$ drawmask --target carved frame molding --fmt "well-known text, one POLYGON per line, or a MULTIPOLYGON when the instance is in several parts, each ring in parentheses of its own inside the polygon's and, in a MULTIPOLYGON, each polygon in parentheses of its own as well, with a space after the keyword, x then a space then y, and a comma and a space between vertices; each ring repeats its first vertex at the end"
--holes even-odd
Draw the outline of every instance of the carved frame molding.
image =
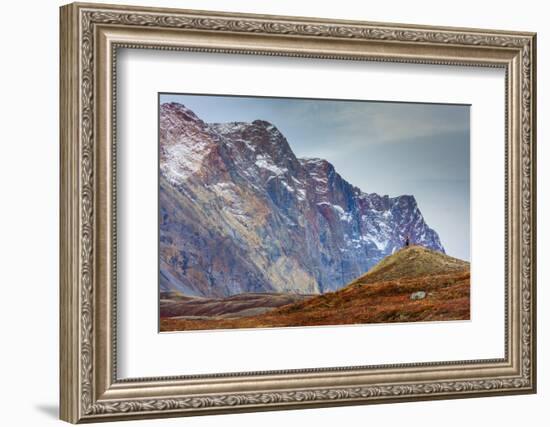
POLYGON ((536 387, 535 292, 536 243, 535 130, 535 34, 314 19, 85 4, 71 4, 61 8, 61 338, 61 419, 74 422, 215 413, 474 396, 507 393, 533 393, 536 387), (114 136, 116 127, 116 50, 121 47, 253 54, 458 65, 505 67, 507 75, 507 177, 507 270, 506 357, 501 360, 450 362, 372 367, 361 367, 165 378, 148 378, 125 381, 116 379, 116 288, 108 277, 116 284, 116 201, 114 136), (273 376, 272 384, 259 384, 273 376))

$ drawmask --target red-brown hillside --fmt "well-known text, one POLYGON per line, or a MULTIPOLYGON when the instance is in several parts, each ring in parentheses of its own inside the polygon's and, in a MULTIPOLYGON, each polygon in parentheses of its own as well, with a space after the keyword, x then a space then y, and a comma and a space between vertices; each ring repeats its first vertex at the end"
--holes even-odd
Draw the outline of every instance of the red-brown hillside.
POLYGON ((277 308, 262 314, 243 317, 217 317, 194 319, 182 317, 161 319, 161 331, 298 326, 329 325, 446 320, 465 320, 470 318, 470 272, 469 263, 419 246, 413 246, 401 250, 383 260, 368 272, 340 290, 313 297, 277 308))

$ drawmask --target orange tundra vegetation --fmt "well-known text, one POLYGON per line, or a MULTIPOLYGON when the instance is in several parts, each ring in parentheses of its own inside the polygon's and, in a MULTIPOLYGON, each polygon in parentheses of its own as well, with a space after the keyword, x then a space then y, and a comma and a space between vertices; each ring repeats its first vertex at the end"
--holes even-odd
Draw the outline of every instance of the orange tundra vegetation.
MULTIPOLYGON (((470 263, 418 246, 409 246, 387 257, 365 274, 339 290, 315 296, 297 296, 294 302, 278 306, 274 303, 265 311, 259 314, 249 311, 244 315, 218 312, 214 315, 204 316, 164 316, 161 303, 161 331, 169 331, 273 327, 358 324, 374 323, 461 320, 470 319, 470 263)), ((223 300, 214 300, 200 299, 205 307, 215 303, 220 304, 223 300)), ((242 295, 237 298, 233 297, 233 301, 240 298, 241 303, 248 300, 247 295, 242 295)), ((281 301, 280 295, 267 295, 266 299, 276 298, 281 301)), ((194 298, 184 297, 181 301, 187 303, 194 298)))

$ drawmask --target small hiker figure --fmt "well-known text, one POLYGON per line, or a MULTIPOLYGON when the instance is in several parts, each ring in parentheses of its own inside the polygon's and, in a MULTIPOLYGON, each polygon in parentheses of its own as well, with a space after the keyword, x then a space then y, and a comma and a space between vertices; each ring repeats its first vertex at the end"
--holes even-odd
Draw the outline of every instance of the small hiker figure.
POLYGON ((410 240, 409 235, 407 235, 405 241, 405 245, 403 246, 408 247, 409 247, 410 243, 410 240))

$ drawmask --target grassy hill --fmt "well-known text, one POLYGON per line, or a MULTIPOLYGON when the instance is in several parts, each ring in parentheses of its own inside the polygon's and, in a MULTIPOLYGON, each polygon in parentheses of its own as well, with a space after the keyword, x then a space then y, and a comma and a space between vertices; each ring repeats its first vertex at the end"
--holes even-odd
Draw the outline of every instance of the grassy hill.
POLYGON ((375 283, 376 282, 419 277, 429 275, 447 274, 460 271, 469 270, 469 263, 465 261, 431 250, 421 246, 409 246, 398 251, 382 260, 364 275, 353 281, 350 285, 375 283))
POLYGON ((470 263, 418 246, 413 246, 403 249, 387 257, 369 271, 340 290, 312 297, 275 308, 260 314, 242 317, 220 316, 199 319, 186 317, 168 318, 161 318, 161 331, 297 326, 331 325, 448 320, 465 320, 470 318, 470 263))

